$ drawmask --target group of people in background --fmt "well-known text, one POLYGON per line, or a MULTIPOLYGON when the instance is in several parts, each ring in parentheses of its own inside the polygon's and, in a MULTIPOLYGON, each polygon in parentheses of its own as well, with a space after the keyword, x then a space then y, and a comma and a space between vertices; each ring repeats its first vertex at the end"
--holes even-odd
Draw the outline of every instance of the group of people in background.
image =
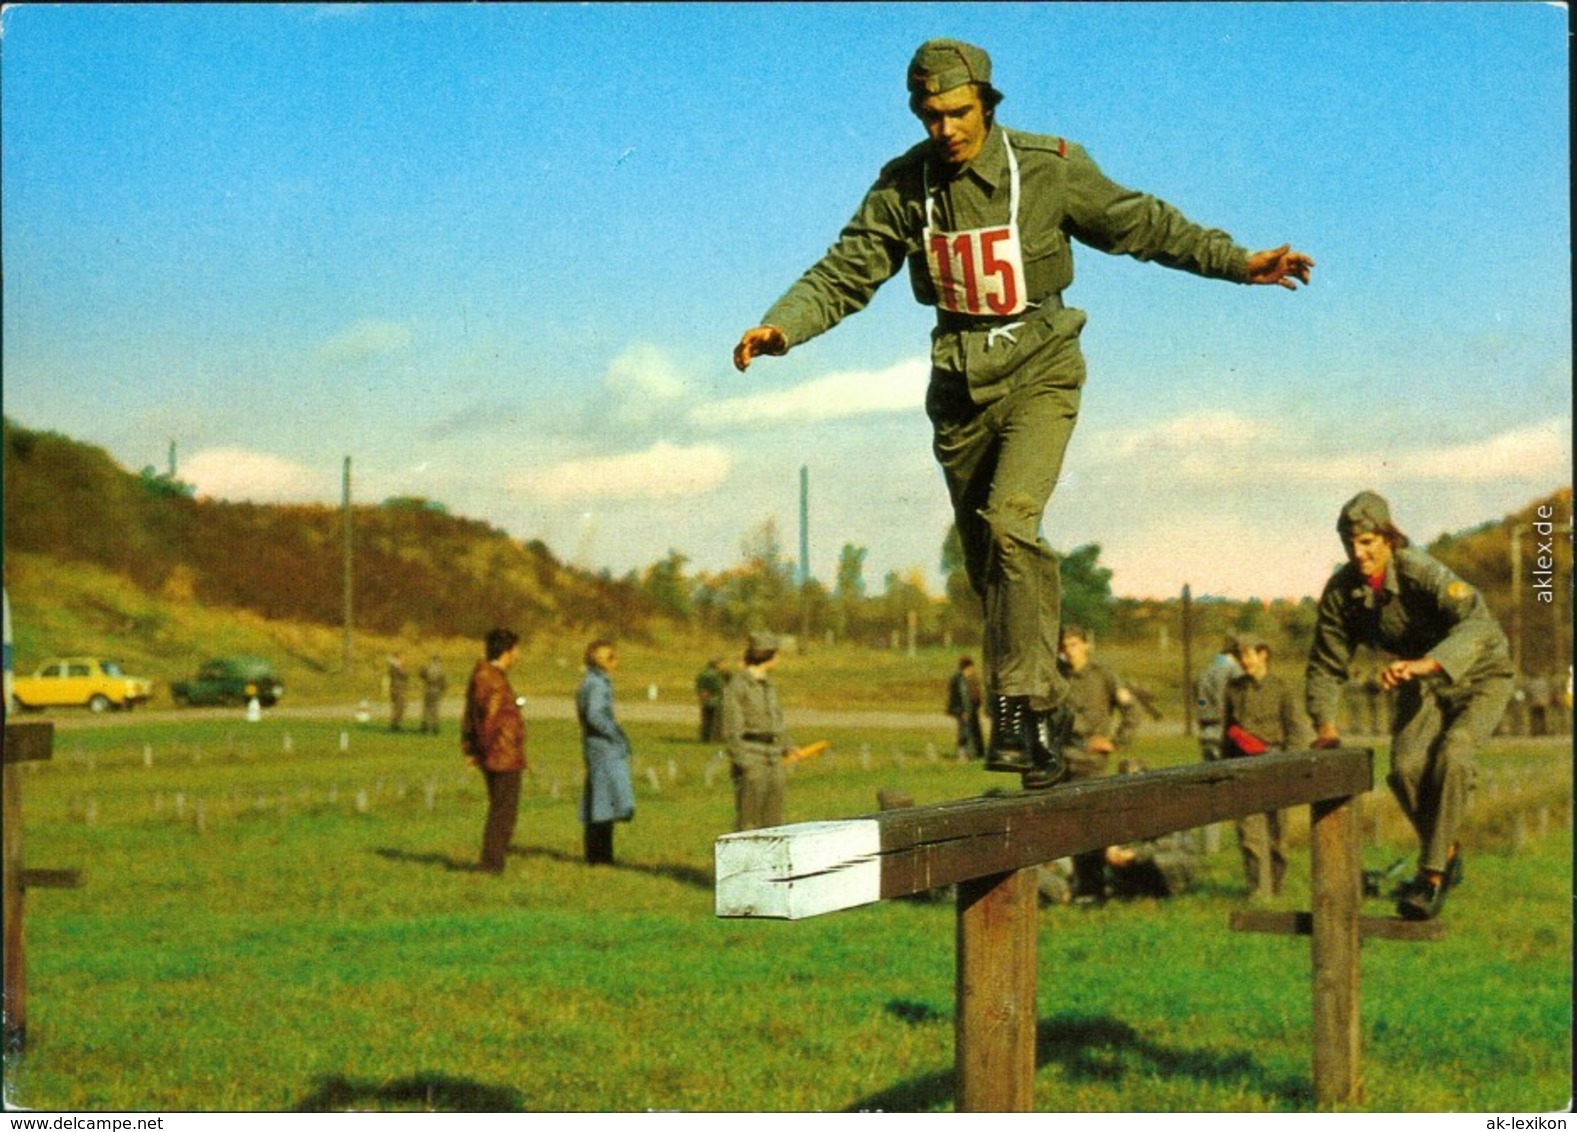
MULTIPOLYGON (((422 686, 422 713, 418 731, 423 734, 437 734, 441 701, 447 685, 447 679, 441 658, 434 653, 418 673, 422 686)), ((384 685, 390 708, 390 731, 401 732, 407 707, 409 675, 405 667, 403 651, 397 650, 387 658, 384 685)))
MULTIPOLYGON (((478 867, 483 872, 502 874, 517 820, 522 774, 529 769, 521 698, 516 696, 507 676, 520 655, 518 634, 499 627, 485 635, 483 657, 476 662, 468 682, 461 720, 461 748, 469 763, 482 771, 489 800, 478 867)), ((612 641, 597 638, 586 647, 583 674, 575 699, 586 771, 578 810, 584 833, 584 860, 591 865, 613 865, 615 824, 633 819, 635 804, 629 769, 631 745, 615 716, 612 677, 618 666, 618 652, 612 641)))
MULTIPOLYGON (((729 676, 718 659, 711 660, 696 683, 702 706, 701 739, 721 738, 728 746, 734 787, 736 831, 782 824, 785 780, 784 760, 796 750, 786 732, 771 673, 780 659, 777 637, 758 631, 749 636, 741 668, 729 676)), ((522 776, 529 768, 521 697, 516 696, 508 677, 520 654, 518 634, 501 627, 486 634, 483 654, 469 677, 461 719, 461 748, 468 762, 484 776, 488 798, 478 870, 502 874, 517 820, 522 776)), ((615 825, 634 819, 635 799, 630 771, 631 743, 615 715, 613 679, 620 658, 613 641, 598 638, 588 645, 583 656, 584 670, 575 698, 585 772, 579 806, 584 835, 584 861, 590 865, 613 865, 615 825)))
MULTIPOLYGON (((1272 670, 1272 646, 1260 636, 1246 632, 1230 637, 1194 683, 1195 711, 1201 755, 1207 760, 1255 757, 1269 752, 1332 748, 1342 744, 1337 709, 1360 647, 1387 658, 1374 679, 1394 700, 1387 785, 1419 838, 1416 874, 1395 893, 1397 914, 1406 919, 1433 919, 1463 876, 1463 850, 1459 833, 1473 785, 1475 750, 1495 732, 1514 693, 1513 670, 1507 640, 1478 591, 1411 543, 1393 522, 1386 499, 1364 490, 1343 505, 1336 524, 1348 561, 1330 577, 1319 602, 1300 705, 1292 684, 1272 670)), ((1061 632, 1059 672, 1068 685, 1073 724, 1061 757, 1072 782, 1103 774, 1110 754, 1127 743, 1137 722, 1134 695, 1090 657, 1090 634, 1069 624, 1061 632)), ((1182 846, 1157 844, 1083 854, 1050 883, 1061 896, 1101 896, 1122 887, 1118 861, 1166 854, 1174 883, 1153 871, 1148 878, 1158 895, 1177 891, 1187 872, 1182 846)), ((1281 895, 1288 866, 1282 816, 1275 811, 1242 816, 1234 824, 1249 898, 1260 901, 1281 895)), ((972 758, 966 719, 980 704, 967 693, 971 662, 965 657, 950 686, 948 712, 959 719, 959 753, 972 758)))
MULTIPOLYGON (((1230 638, 1201 674, 1194 692, 1201 755, 1208 760, 1253 757, 1269 752, 1340 746, 1337 705, 1359 647, 1389 656, 1377 680, 1395 694, 1387 783, 1420 840, 1417 873, 1397 895, 1397 911, 1407 919, 1432 919, 1463 876, 1459 830, 1473 784, 1475 749, 1494 733, 1514 692, 1508 642, 1478 591, 1408 541, 1392 521, 1386 500, 1366 490, 1343 505, 1337 526, 1348 560, 1330 579, 1320 599, 1300 706, 1289 683, 1272 669, 1272 646, 1251 632, 1230 638)), ((795 755, 771 675, 781 659, 777 637, 758 631, 749 637, 739 670, 729 674, 715 657, 696 679, 701 741, 725 744, 733 777, 736 831, 782 824, 787 761, 795 755)), ((501 872, 526 764, 524 725, 506 674, 518 655, 518 638, 502 628, 489 634, 468 686, 462 726, 463 750, 487 778, 489 802, 480 867, 501 872)), ((586 648, 584 674, 576 699, 586 773, 580 808, 588 864, 613 863, 613 827, 634 817, 629 740, 614 716, 612 677, 619 659, 612 641, 595 640, 586 648)), ((1093 656, 1092 635, 1069 623, 1059 630, 1058 671, 1070 717, 1059 756, 1065 778, 1075 782, 1106 774, 1113 754, 1127 746, 1139 724, 1140 699, 1093 656)), ((1160 895, 1186 888, 1189 870, 1181 847, 1156 844, 1082 853, 1071 862, 1072 892, 1100 894, 1123 885, 1117 874, 1141 864, 1139 888, 1160 895)), ((1271 812, 1244 816, 1234 823, 1250 898, 1279 896, 1287 865, 1281 815, 1271 812)), ((947 710, 955 721, 959 758, 980 759, 987 750, 979 717, 990 699, 971 657, 963 657, 949 683, 947 710)), ((1120 768, 1133 773, 1144 767, 1130 758, 1120 768)))

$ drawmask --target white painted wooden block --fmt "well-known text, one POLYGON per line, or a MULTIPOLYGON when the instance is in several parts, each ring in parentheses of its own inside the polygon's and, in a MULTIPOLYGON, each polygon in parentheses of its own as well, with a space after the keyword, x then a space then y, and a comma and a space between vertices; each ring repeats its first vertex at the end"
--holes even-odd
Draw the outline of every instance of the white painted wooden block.
POLYGON ((810 822, 723 835, 715 843, 717 917, 799 919, 880 901, 881 882, 880 828, 876 820, 860 819, 844 821, 810 822))

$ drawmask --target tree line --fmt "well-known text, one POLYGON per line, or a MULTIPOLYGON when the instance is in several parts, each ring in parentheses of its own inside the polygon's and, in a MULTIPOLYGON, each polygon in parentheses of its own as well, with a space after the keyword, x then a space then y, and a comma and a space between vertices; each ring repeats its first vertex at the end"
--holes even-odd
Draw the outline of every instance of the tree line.
MULTIPOLYGON (((940 593, 931 593, 924 570, 890 571, 876 582, 866 576, 868 547, 846 542, 831 581, 801 577, 772 518, 744 535, 736 564, 718 571, 698 570, 680 549, 619 578, 566 564, 539 540, 521 541, 484 522, 458 517, 433 500, 399 497, 353 508, 354 626, 382 633, 479 635, 498 622, 518 625, 524 631, 610 632, 626 639, 648 639, 666 622, 733 637, 758 627, 886 647, 902 641, 974 647, 980 640, 980 606, 968 582, 956 530, 939 532, 940 593)), ((96 564, 128 578, 148 592, 212 606, 244 608, 269 618, 336 626, 343 623, 343 514, 337 506, 240 504, 199 498, 173 474, 128 474, 103 450, 54 433, 25 429, 7 418, 4 423, 4 549, 96 564)), ((1554 670, 1569 664, 1571 648, 1571 491, 1566 487, 1504 519, 1436 539, 1426 548, 1480 589, 1524 655, 1554 670), (1522 566, 1514 566, 1514 538, 1521 539, 1522 566), (1561 530, 1554 538, 1541 536, 1539 522, 1561 530), (1554 585, 1535 589, 1546 573, 1554 585)), ((1180 626, 1178 602, 1116 599, 1096 543, 1062 553, 1063 616, 1112 641, 1165 641, 1180 626)), ((1295 647, 1306 644, 1315 621, 1313 597, 1295 601, 1220 601, 1204 595, 1196 602, 1195 631, 1207 638, 1249 628, 1295 647)))

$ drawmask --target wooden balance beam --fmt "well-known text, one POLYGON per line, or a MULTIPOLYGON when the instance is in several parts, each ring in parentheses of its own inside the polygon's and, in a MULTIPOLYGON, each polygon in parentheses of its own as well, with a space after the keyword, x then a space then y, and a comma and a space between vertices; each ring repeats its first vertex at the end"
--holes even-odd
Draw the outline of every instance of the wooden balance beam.
POLYGON ((1035 1066, 1037 889, 1033 867, 1062 857, 1294 805, 1311 805, 1314 907, 1311 917, 1315 974, 1315 1093, 1319 1103, 1353 1102, 1359 1094, 1357 990, 1361 870, 1357 800, 1373 786, 1372 751, 1346 747, 1336 750, 1285 752, 1085 781, 1048 790, 890 810, 854 819, 804 823, 724 835, 715 844, 715 906, 718 917, 798 919, 958 884, 955 992, 955 1107, 960 1111, 1029 1111, 1035 1066))

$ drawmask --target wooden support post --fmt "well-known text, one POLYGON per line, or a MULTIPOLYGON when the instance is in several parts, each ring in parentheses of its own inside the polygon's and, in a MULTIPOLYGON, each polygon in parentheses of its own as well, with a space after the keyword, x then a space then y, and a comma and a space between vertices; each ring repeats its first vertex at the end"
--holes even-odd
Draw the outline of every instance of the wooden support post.
POLYGON ((53 724, 42 723, 6 724, 4 733, 3 776, 0 785, 3 802, 0 823, 3 827, 3 956, 3 1048, 7 1055, 20 1051, 25 1047, 27 1022, 24 929, 25 882, 22 841, 21 781, 17 766, 20 762, 48 760, 52 752, 53 724))
POLYGON ((1359 798, 1350 797, 1311 804, 1313 1008, 1314 1043, 1313 1070, 1315 1101, 1321 1107, 1358 1103, 1361 1098, 1359 987, 1359 909, 1361 897, 1359 798))
POLYGON ((955 988, 955 1110, 961 1112, 1032 1112, 1036 1048, 1037 884, 1033 868, 963 881, 958 888, 955 988))
POLYGON ((3 970, 3 1042, 6 1055, 20 1050, 25 1043, 26 1009, 25 962, 23 952, 23 907, 25 890, 22 878, 20 780, 16 767, 7 759, 3 767, 3 813, 0 817, 0 826, 3 830, 3 921, 4 943, 3 970))

